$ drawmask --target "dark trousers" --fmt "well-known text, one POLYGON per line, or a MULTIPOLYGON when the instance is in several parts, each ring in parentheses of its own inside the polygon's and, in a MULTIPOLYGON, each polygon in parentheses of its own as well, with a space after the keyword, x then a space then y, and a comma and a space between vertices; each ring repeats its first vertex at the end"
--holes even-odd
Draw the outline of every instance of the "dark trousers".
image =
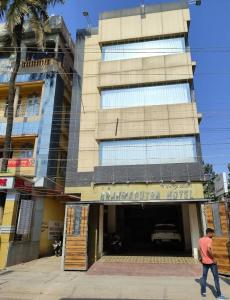
POLYGON ((203 275, 201 281, 201 293, 206 293, 206 285, 207 277, 209 269, 211 269, 212 274, 213 274, 217 296, 219 297, 221 294, 219 279, 218 270, 217 264, 203 264, 203 275))

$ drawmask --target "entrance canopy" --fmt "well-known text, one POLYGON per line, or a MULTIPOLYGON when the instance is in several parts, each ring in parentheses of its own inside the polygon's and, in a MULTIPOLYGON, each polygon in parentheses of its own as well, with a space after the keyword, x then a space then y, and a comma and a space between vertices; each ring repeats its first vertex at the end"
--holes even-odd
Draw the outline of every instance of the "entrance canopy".
POLYGON ((144 205, 142 204, 149 205, 158 204, 162 205, 167 204, 171 204, 188 203, 186 204, 193 203, 206 203, 212 201, 209 199, 204 199, 200 198, 202 199, 179 199, 181 200, 174 199, 170 199, 150 200, 128 200, 124 201, 112 200, 103 200, 97 201, 99 200, 85 201, 81 201, 68 203, 71 204, 94 204, 113 205, 144 205))

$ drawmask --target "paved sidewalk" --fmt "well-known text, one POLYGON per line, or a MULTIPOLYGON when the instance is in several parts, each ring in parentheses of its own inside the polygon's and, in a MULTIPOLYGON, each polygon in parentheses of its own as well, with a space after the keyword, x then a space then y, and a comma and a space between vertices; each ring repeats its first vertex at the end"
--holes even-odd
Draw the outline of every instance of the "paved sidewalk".
MULTIPOLYGON (((197 272, 195 275, 183 276, 136 276, 132 274, 128 276, 123 274, 117 275, 92 275, 92 269, 88 272, 60 272, 60 259, 55 257, 50 257, 37 260, 28 263, 15 266, 4 271, 0 272, 0 299, 3 300, 60 300, 82 299, 86 300, 93 299, 97 300, 101 299, 106 300, 124 299, 129 300, 139 299, 143 300, 147 299, 158 300, 197 300, 202 299, 199 292, 199 277, 197 272)), ((230 296, 230 278, 223 278, 221 281, 222 290, 225 295, 230 296)), ((208 295, 206 299, 211 300, 215 299, 212 291, 213 280, 209 277, 209 287, 207 291, 208 295)), ((177 270, 178 265, 175 265, 175 273, 177 270)), ((165 264, 162 268, 169 268, 165 264)), ((152 269, 156 266, 152 264, 152 269)), ((188 265, 188 268, 192 267, 188 265)))

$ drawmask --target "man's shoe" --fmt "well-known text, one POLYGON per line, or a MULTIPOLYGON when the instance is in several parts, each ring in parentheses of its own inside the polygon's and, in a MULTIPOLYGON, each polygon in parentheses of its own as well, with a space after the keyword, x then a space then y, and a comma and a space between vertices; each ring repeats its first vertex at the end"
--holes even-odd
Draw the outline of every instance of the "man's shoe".
POLYGON ((201 293, 202 298, 203 297, 206 297, 206 293, 201 293))
POLYGON ((216 298, 219 300, 228 300, 230 299, 222 295, 216 298))

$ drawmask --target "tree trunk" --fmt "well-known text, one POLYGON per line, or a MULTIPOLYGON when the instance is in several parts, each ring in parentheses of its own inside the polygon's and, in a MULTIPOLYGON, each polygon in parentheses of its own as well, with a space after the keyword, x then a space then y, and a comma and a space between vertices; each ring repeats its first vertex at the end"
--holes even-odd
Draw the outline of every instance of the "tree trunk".
POLYGON ((11 139, 13 126, 14 114, 14 109, 15 89, 15 85, 16 79, 20 65, 21 59, 21 45, 23 30, 23 19, 22 19, 20 24, 16 26, 14 32, 16 44, 16 57, 15 62, 12 73, 11 73, 9 82, 8 101, 7 117, 6 132, 4 142, 3 155, 2 159, 1 172, 7 172, 7 168, 9 157, 10 159, 11 151, 11 139))

